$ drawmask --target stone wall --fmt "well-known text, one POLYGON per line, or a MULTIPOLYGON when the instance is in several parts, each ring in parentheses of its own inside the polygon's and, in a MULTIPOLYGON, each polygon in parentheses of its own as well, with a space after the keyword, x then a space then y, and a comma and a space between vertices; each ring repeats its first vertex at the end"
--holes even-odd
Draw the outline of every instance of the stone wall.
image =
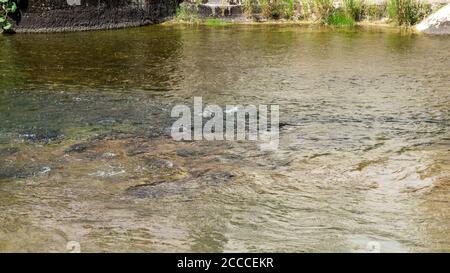
POLYGON ((174 15, 180 0, 19 0, 18 4, 20 11, 13 16, 13 19, 15 24, 14 29, 18 32, 42 32, 65 31, 73 31, 116 28, 136 26, 160 22, 174 15))

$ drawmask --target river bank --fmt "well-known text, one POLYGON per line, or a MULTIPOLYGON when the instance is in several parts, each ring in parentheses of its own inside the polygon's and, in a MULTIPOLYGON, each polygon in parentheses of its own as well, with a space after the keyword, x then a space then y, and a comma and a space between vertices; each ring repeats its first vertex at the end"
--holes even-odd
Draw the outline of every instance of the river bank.
POLYGON ((393 23, 389 23, 385 20, 373 21, 365 21, 357 22, 350 26, 339 26, 322 24, 316 21, 306 20, 286 20, 282 19, 276 20, 271 20, 257 21, 244 18, 237 20, 222 18, 210 18, 187 20, 176 18, 160 23, 163 26, 202 26, 274 26, 287 27, 291 26, 310 27, 324 28, 343 27, 360 27, 371 28, 369 27, 402 30, 413 30, 414 28, 410 26, 399 26, 393 23))
MULTIPOLYGON (((42 5, 39 1, 30 0, 26 6, 22 1, 16 4, 15 0, 7 0, 6 4, 0 10, 1 21, 0 26, 7 32, 29 33, 66 32, 109 29, 127 28, 159 23, 170 24, 199 24, 213 26, 221 26, 231 24, 323 25, 336 26, 367 26, 386 27, 399 26, 409 29, 450 1, 446 0, 427 0, 423 1, 409 0, 389 0, 385 1, 359 0, 326 1, 310 0, 278 0, 274 1, 234 0, 206 0, 201 2, 190 0, 183 1, 178 0, 145 2, 141 0, 126 1, 118 0, 103 2, 96 2, 72 0, 62 3, 52 0, 42 5)), ((445 16, 436 22, 448 21, 445 16)), ((434 33, 444 32, 434 29, 434 33)))
MULTIPOLYGON (((416 25, 428 16, 437 12, 446 13, 446 1, 406 1, 399 4, 396 0, 388 1, 371 1, 357 0, 320 2, 315 0, 299 1, 288 1, 280 0, 279 6, 270 6, 264 7, 260 4, 249 6, 250 1, 226 1, 221 4, 214 1, 205 1, 201 5, 194 1, 186 1, 180 5, 173 20, 163 23, 170 25, 178 24, 214 26, 241 25, 285 25, 347 27, 362 27, 395 28, 415 32, 426 31, 424 27, 417 29, 416 25)), ((439 34, 445 34, 446 30, 442 30, 439 34)), ((440 19, 442 25, 446 18, 440 19)))
POLYGON ((160 23, 161 26, 170 27, 200 27, 200 26, 213 28, 242 27, 262 27, 279 28, 281 29, 293 27, 298 27, 303 29, 307 28, 312 30, 321 31, 339 31, 337 32, 348 31, 352 32, 359 31, 373 31, 380 32, 399 33, 405 35, 416 35, 424 34, 417 30, 415 26, 399 26, 393 23, 388 23, 384 21, 366 21, 358 22, 350 26, 346 26, 324 25, 314 21, 298 20, 278 20, 258 21, 248 20, 232 21, 220 19, 201 19, 190 21, 184 21, 175 19, 174 19, 160 23))

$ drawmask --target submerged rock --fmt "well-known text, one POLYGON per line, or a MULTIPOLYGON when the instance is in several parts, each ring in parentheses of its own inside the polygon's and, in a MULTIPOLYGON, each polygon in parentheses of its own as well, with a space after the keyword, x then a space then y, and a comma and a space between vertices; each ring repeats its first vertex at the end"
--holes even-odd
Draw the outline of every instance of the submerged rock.
POLYGON ((66 148, 65 153, 81 153, 86 151, 91 145, 84 143, 78 143, 80 144, 75 144, 71 146, 67 149, 66 148))
POLYGON ((181 157, 187 158, 194 157, 198 157, 207 155, 207 151, 204 150, 186 149, 183 148, 176 151, 176 154, 181 157))
POLYGON ((154 198, 185 194, 189 189, 186 184, 180 183, 174 183, 162 182, 162 183, 142 185, 135 186, 131 187, 126 190, 126 194, 133 197, 138 198, 154 198))
POLYGON ((41 128, 37 128, 39 129, 34 129, 23 131, 20 135, 21 137, 30 142, 40 142, 49 143, 49 142, 58 140, 63 138, 64 136, 61 131, 57 130, 41 128))
POLYGON ((3 162, 0 162, 3 166, 0 166, 0 180, 11 179, 15 179, 26 178, 32 176, 39 171, 36 169, 28 168, 24 168, 20 167, 3 165, 3 162))
POLYGON ((141 185, 129 187, 126 191, 126 195, 137 198, 157 198, 177 195, 181 195, 189 199, 194 198, 203 191, 211 187, 211 186, 216 187, 224 185, 233 181, 236 177, 235 173, 224 171, 219 171, 199 170, 197 171, 191 172, 191 178, 184 177, 183 179, 177 180, 168 179, 141 185))
POLYGON ((146 166, 147 166, 154 169, 159 169, 159 170, 164 168, 166 169, 170 169, 174 167, 174 165, 171 161, 164 159, 153 157, 149 157, 145 159, 146 166))
POLYGON ((214 185, 218 186, 227 183, 231 182, 236 178, 236 174, 226 171, 212 171, 201 175, 197 178, 198 181, 207 185, 214 185))
POLYGON ((421 32, 428 34, 443 34, 450 35, 450 4, 447 5, 440 9, 439 10, 423 20, 423 21, 416 26, 416 29, 421 32))
POLYGON ((7 148, 0 148, 0 156, 8 156, 17 154, 20 150, 16 147, 9 147, 7 148))
POLYGON ((25 176, 27 176, 22 173, 22 170, 19 170, 14 168, 2 166, 1 168, 0 166, 0 180, 8 179, 25 176))

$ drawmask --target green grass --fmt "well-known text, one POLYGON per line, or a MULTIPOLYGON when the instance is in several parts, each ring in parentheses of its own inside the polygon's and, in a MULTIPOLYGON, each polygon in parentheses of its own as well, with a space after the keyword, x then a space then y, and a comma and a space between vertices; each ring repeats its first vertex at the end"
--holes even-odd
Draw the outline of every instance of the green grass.
POLYGON ((244 0, 244 11, 250 11, 254 12, 257 11, 261 12, 262 16, 267 19, 277 19, 281 18, 292 19, 294 16, 296 5, 299 5, 299 0, 257 0, 255 4, 255 0, 244 0))
POLYGON ((176 19, 182 21, 186 21, 190 22, 195 21, 198 19, 198 12, 196 8, 197 7, 191 7, 184 3, 181 3, 176 12, 176 19))
POLYGON ((260 0, 259 3, 261 11, 263 17, 267 19, 277 19, 279 18, 281 14, 280 9, 280 5, 281 1, 279 0, 260 0))
POLYGON ((379 4, 369 4, 365 5, 365 9, 364 13, 368 20, 373 20, 371 21, 379 20, 385 16, 386 16, 386 3, 383 3, 379 4))
POLYGON ((243 7, 243 11, 246 16, 246 17, 250 18, 255 14, 260 12, 259 0, 243 0, 242 7, 243 7))
MULTIPOLYGON (((422 3, 421 0, 385 0, 388 1, 380 4, 374 4, 366 0, 342 0, 342 7, 335 7, 334 0, 243 0, 242 4, 244 13, 249 18, 260 18, 255 15, 260 15, 266 19, 294 19, 298 14, 299 18, 312 20, 319 23, 336 26, 352 26, 363 19, 374 20, 379 20, 387 16, 393 22, 399 25, 405 25, 410 26, 418 23, 425 17, 431 13, 431 5, 422 3)), ((181 4, 176 17, 179 21, 201 24, 208 26, 225 26, 233 23, 220 19, 209 19, 203 20, 198 18, 198 6, 192 5, 181 4)))
POLYGON ((283 4, 284 4, 283 12, 286 19, 292 19, 294 16, 295 10, 296 0, 284 0, 283 4))
POLYGON ((335 13, 329 16, 326 21, 328 25, 337 26, 354 26, 355 24, 355 23, 354 19, 345 14, 341 12, 335 12, 335 13))
POLYGON ((343 0, 343 7, 346 15, 356 21, 359 21, 362 17, 364 9, 364 0, 343 0))
POLYGON ((303 0, 304 10, 304 14, 306 18, 314 18, 318 20, 319 22, 324 23, 328 23, 328 19, 335 13, 335 8, 333 2, 335 1, 331 0, 303 0))
POLYGON ((429 4, 422 3, 417 0, 388 0, 387 7, 388 15, 390 19, 399 25, 405 25, 410 26, 418 23, 424 18, 431 13, 431 5, 429 4))

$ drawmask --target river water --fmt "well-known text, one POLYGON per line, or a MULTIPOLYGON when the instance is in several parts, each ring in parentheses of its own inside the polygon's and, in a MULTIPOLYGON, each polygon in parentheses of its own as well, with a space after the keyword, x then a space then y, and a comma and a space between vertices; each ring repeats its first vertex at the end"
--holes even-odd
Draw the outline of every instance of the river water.
POLYGON ((26 251, 65 252, 69 241, 78 242, 82 252, 104 251, 159 252, 198 251, 204 252, 265 251, 290 252, 364 252, 372 248, 385 252, 450 251, 450 38, 422 36, 391 29, 335 29, 292 26, 234 26, 216 27, 150 26, 134 29, 79 33, 2 36, 0 42, 0 251, 26 251), (280 106, 280 143, 278 151, 262 152, 256 143, 248 141, 235 142, 211 141, 176 142, 167 134, 173 121, 170 117, 171 108, 179 102, 191 106, 194 96, 201 96, 206 104, 275 104, 280 106))

